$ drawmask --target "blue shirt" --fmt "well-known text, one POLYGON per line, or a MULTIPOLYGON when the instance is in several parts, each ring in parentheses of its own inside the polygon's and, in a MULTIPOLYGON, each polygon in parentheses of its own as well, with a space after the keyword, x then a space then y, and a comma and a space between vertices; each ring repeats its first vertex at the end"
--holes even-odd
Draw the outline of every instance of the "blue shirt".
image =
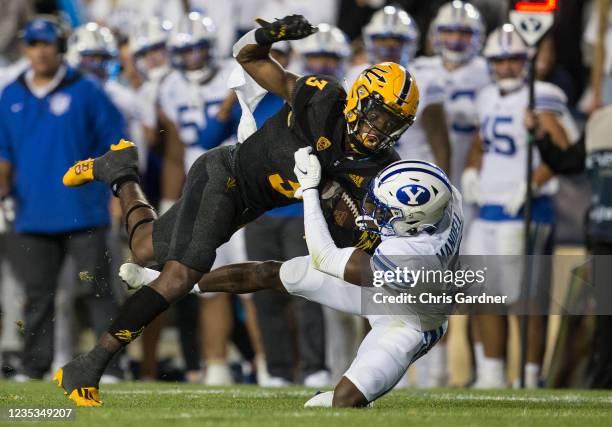
POLYGON ((10 162, 13 167, 13 194, 17 203, 15 230, 19 232, 44 233, 61 233, 109 225, 108 211, 109 191, 105 184, 97 182, 78 188, 63 187, 62 178, 67 169, 79 160, 100 156, 108 150, 110 144, 115 143, 124 135, 124 121, 120 112, 112 103, 95 77, 87 77, 68 67, 65 75, 57 87, 41 98, 36 97, 26 85, 24 72, 4 89, 0 98, 0 157, 10 162))
MULTIPOLYGON (((253 114, 258 130, 268 118, 280 110, 284 103, 284 100, 280 97, 271 93, 267 93, 258 105, 253 114)), ((296 203, 287 206, 276 208, 266 212, 266 215, 277 217, 288 217, 303 216, 303 203, 296 203)))

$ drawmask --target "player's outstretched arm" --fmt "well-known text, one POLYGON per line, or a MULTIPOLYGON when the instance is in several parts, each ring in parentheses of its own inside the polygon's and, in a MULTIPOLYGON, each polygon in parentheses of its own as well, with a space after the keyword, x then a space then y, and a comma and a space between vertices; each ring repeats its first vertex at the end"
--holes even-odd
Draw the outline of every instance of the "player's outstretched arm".
POLYGON ((271 45, 275 42, 286 40, 295 40, 304 38, 317 31, 302 15, 290 15, 271 23, 258 19, 257 23, 262 26, 245 34, 233 47, 234 56, 248 74, 263 88, 281 97, 287 102, 291 102, 291 98, 298 76, 286 70, 270 56, 271 45))
POLYGON ((321 178, 321 167, 316 155, 310 154, 313 148, 307 147, 299 150, 294 154, 296 163, 294 171, 300 183, 300 191, 295 194, 301 194, 304 204, 304 220, 306 240, 313 267, 320 271, 359 286, 372 286, 373 273, 370 267, 370 256, 365 252, 356 248, 338 248, 331 236, 320 206, 318 186, 321 178))

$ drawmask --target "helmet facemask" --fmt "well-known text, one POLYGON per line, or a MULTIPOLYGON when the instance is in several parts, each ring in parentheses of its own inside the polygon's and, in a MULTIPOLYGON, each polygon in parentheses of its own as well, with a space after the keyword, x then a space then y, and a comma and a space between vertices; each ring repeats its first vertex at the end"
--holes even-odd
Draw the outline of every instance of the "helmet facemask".
POLYGON ((512 55, 507 55, 496 57, 491 57, 487 58, 490 66, 493 79, 503 93, 509 93, 518 90, 525 84, 529 70, 528 60, 527 55, 521 54, 516 54, 512 55), (506 64, 506 68, 502 70, 500 75, 497 65, 503 61, 511 61, 511 64, 506 64), (520 66, 520 72, 518 69, 520 66))
POLYGON ((136 68, 139 72, 149 80, 154 81, 159 79, 169 71, 169 62, 168 53, 165 42, 160 42, 140 49, 133 54, 136 68))
POLYGON ((381 34, 379 35, 373 35, 367 38, 366 42, 366 46, 369 58, 375 63, 391 61, 402 65, 407 66, 415 54, 417 46, 417 40, 406 36, 398 35, 381 34))
POLYGON ((304 55, 304 71, 308 74, 320 74, 334 76, 337 78, 341 78, 345 73, 345 59, 333 53, 321 52, 316 53, 309 53, 304 55))
POLYGON ((480 48, 480 35, 478 31, 474 31, 472 28, 459 26, 441 26, 437 27, 437 33, 435 42, 436 50, 440 52, 445 61, 457 64, 464 63, 468 61, 477 54, 480 48))
MULTIPOLYGON (((402 236, 415 235, 424 228, 418 225, 419 219, 410 220, 406 218, 402 209, 391 206, 383 202, 375 195, 373 187, 374 180, 371 180, 367 193, 363 199, 361 205, 361 215, 356 221, 359 228, 381 236, 402 236)), ((425 227, 434 227, 433 225, 425 227)))
POLYGON ((102 80, 106 80, 112 71, 113 61, 114 57, 110 54, 106 52, 81 52, 81 57, 78 66, 79 70, 86 73, 95 75, 102 80))
POLYGON ((199 83, 207 79, 212 72, 214 60, 213 59, 213 46, 211 42, 207 40, 203 40, 195 44, 173 49, 171 53, 172 63, 173 67, 184 72, 187 78, 191 81, 199 83))
POLYGON ((414 122, 414 116, 404 116, 399 114, 385 104, 377 93, 373 93, 365 98, 360 100, 356 110, 357 119, 355 120, 354 124, 348 123, 348 131, 357 141, 360 148, 364 148, 368 153, 383 151, 393 146, 400 137, 414 122))

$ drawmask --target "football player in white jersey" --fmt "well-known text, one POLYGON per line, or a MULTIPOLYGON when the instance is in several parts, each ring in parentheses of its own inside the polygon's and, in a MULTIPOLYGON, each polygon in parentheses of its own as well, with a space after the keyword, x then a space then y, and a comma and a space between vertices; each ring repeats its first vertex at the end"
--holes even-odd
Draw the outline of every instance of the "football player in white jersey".
MULTIPOLYGON (((137 90, 137 95, 142 121, 144 136, 148 146, 157 146, 160 142, 159 126, 164 126, 167 121, 159 112, 159 88, 161 83, 171 72, 166 44, 172 24, 168 21, 163 21, 156 17, 150 17, 134 26, 129 36, 128 46, 132 56, 135 67, 140 77, 144 80, 137 90)), ((148 158, 145 151, 139 149, 139 158, 143 163, 148 158)), ((172 132, 167 132, 166 138, 174 136, 172 132)))
MULTIPOLYGON (((465 252, 472 255, 523 255, 523 208, 526 192, 526 151, 529 147, 527 131, 524 123, 529 100, 529 90, 526 80, 530 52, 512 25, 506 24, 490 34, 483 53, 489 62, 494 82, 480 91, 476 102, 480 131, 469 154, 469 162, 462 179, 464 197, 479 204, 479 215, 469 228, 465 252)), ((505 349, 505 318, 496 314, 475 317, 475 322, 483 347, 476 348, 477 380, 475 387, 488 388, 505 387, 504 365, 505 349)), ((563 149, 578 139, 578 133, 566 106, 566 98, 561 89, 549 83, 535 81, 535 115, 541 128, 550 134, 552 141, 563 149)), ((539 154, 534 152, 533 190, 533 254, 548 254, 553 216, 552 196, 558 187, 552 171, 540 161, 539 154)), ((506 257, 499 260, 501 266, 497 276, 487 274, 487 288, 507 296, 509 303, 515 302, 519 295, 522 272, 521 261, 516 257, 506 257)), ((526 383, 528 387, 536 387, 543 353, 543 319, 539 316, 529 316, 529 341, 527 350, 526 383)), ((536 292, 546 291, 546 282, 536 280, 536 292)))
MULTIPOLYGON (((421 93, 421 98, 413 126, 407 130, 397 142, 395 148, 403 159, 417 159, 434 162, 447 172, 452 172, 450 160, 452 155, 446 123, 446 116, 444 111, 445 93, 441 70, 432 67, 428 57, 415 57, 420 35, 414 20, 406 11, 394 6, 388 6, 374 14, 371 20, 363 29, 364 42, 369 59, 374 62, 387 61, 397 62, 407 67, 417 80, 421 93)), ((440 345, 426 358, 421 360, 417 367, 417 385, 425 387, 443 386, 447 377, 445 345, 440 345)))
POLYGON ((90 22, 82 26, 76 28, 68 39, 66 59, 69 64, 80 71, 95 76, 100 79, 107 93, 113 102, 122 113, 128 125, 128 133, 135 141, 137 145, 142 145, 142 133, 139 129, 141 119, 138 106, 133 91, 128 87, 119 83, 116 79, 112 78, 112 67, 116 64, 117 50, 116 42, 111 30, 96 23, 90 22))
MULTIPOLYGON (((414 21, 407 12, 395 6, 387 6, 373 14, 369 23, 363 28, 363 35, 369 62, 378 63, 388 61, 395 62, 407 67, 418 83, 421 96, 414 124, 404 133, 396 143, 395 148, 403 159, 417 159, 434 162, 447 172, 449 168, 450 149, 443 105, 444 99, 444 90, 443 85, 438 75, 424 68, 420 58, 414 58, 418 44, 419 36, 419 31, 414 21)), ((359 73, 369 66, 368 63, 352 67, 347 77, 350 82, 359 73)))
MULTIPOLYGON (((372 256, 356 248, 337 248, 332 239, 320 207, 318 188, 322 172, 318 160, 307 148, 296 151, 296 174, 300 182, 304 206, 305 233, 310 255, 280 263, 275 261, 253 262, 222 267, 204 276, 195 289, 200 292, 217 291, 239 293, 270 289, 301 296, 337 310, 366 317, 372 328, 361 344, 353 362, 333 391, 319 394, 308 401, 305 406, 338 406, 363 407, 392 389, 404 375, 409 366, 437 343, 446 331, 447 317, 443 312, 432 312, 424 308, 409 307, 400 314, 381 306, 371 313, 364 302, 372 299, 379 289, 372 286, 376 272, 386 272, 405 267, 416 270, 422 267, 445 271, 455 269, 460 245, 463 225, 461 195, 451 184, 444 172, 435 165, 421 161, 402 160, 385 167, 372 182, 364 203, 364 216, 372 220, 375 228, 382 236, 382 242, 372 256)), ((131 287, 149 283, 158 273, 133 264, 124 264, 119 274, 131 287)), ((383 285, 388 293, 401 292, 408 284, 391 281, 383 285)))
POLYGON ((336 78, 341 79, 345 77, 347 60, 350 54, 350 47, 348 39, 342 30, 335 26, 324 23, 318 25, 318 32, 300 40, 293 41, 291 45, 299 55, 301 66, 305 74, 322 74, 335 76, 336 78))
MULTIPOLYGON (((235 134, 240 115, 240 110, 234 96, 227 87, 227 78, 230 73, 231 62, 218 60, 216 50, 217 30, 211 18, 192 12, 178 22, 171 32, 168 42, 172 71, 160 86, 160 107, 163 114, 172 124, 179 138, 170 138, 165 154, 162 181, 162 197, 168 206, 180 197, 185 176, 199 156, 229 139, 235 134)), ((216 295, 211 294, 201 300, 204 334, 207 344, 204 348, 207 366, 203 383, 210 385, 220 385, 232 383, 232 377, 226 361, 226 344, 231 332, 232 321, 230 300, 227 295, 220 294, 216 295)), ((229 241, 217 249, 217 257, 214 267, 246 260, 246 254, 243 231, 239 230, 229 241)))
MULTIPOLYGON (((460 179, 466 163, 469 148, 478 130, 478 122, 475 107, 476 94, 490 82, 490 76, 485 59, 479 55, 485 37, 484 26, 479 11, 471 4, 456 0, 441 6, 431 25, 431 42, 437 56, 421 58, 423 68, 434 74, 441 76, 446 93, 444 105, 446 113, 451 148, 450 173, 451 181, 460 188, 460 179)), ((464 214, 466 218, 466 229, 469 224, 471 209, 464 205, 464 214)))

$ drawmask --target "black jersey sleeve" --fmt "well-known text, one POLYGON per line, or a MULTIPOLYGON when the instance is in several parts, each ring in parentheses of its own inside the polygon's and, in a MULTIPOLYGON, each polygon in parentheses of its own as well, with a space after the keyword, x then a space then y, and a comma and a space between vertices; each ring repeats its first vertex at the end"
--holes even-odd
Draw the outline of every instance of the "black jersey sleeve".
POLYGON ((307 140, 312 141, 322 135, 331 135, 339 117, 342 113, 346 97, 346 93, 339 82, 335 77, 323 75, 306 75, 297 80, 291 103, 292 112, 291 125, 297 128, 307 140))

